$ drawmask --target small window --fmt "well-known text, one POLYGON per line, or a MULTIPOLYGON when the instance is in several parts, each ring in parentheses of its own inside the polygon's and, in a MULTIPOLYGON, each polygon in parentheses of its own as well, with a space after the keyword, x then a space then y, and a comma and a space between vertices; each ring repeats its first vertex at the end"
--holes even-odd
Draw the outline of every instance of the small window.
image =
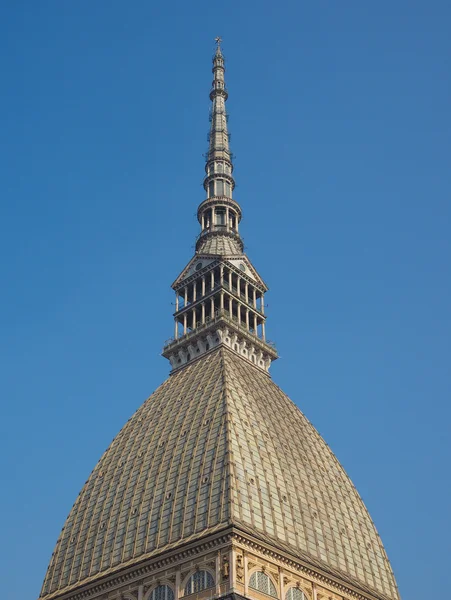
POLYGON ((225 226, 226 222, 225 223, 226 218, 226 214, 224 210, 217 210, 216 213, 216 225, 221 226, 225 226))
POLYGON ((222 180, 217 180, 216 183, 216 195, 219 196, 223 196, 224 194, 224 181, 222 180))
POLYGON ((306 598, 304 594, 300 589, 295 587, 292 587, 287 590, 285 597, 285 600, 306 600, 306 598))
POLYGON ((152 591, 149 597, 149 600, 174 600, 174 593, 172 589, 167 585, 159 585, 152 591))
POLYGON ((208 188, 208 193, 209 197, 215 196, 214 195, 214 182, 210 180, 208 188))
POLYGON ((202 590, 214 587, 214 581, 213 577, 209 572, 204 570, 200 570, 193 574, 189 579, 185 587, 184 596, 200 592, 202 590))
POLYGON ((249 581, 249 587, 258 591, 266 594, 273 597, 277 598, 277 592, 274 584, 268 575, 261 571, 259 571, 252 574, 249 581))

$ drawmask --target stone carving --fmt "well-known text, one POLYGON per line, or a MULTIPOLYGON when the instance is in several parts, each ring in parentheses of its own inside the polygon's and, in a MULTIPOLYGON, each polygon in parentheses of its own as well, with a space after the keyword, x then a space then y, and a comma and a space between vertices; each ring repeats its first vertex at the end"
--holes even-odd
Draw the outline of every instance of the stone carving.
POLYGON ((229 570, 230 572, 229 565, 229 561, 227 555, 223 555, 222 566, 222 579, 224 580, 228 580, 229 578, 229 570))

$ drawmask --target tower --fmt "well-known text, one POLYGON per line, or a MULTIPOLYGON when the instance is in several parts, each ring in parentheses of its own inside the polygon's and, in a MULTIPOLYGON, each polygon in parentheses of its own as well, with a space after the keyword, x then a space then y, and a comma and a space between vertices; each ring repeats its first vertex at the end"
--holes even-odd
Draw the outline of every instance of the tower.
POLYGON ((337 459, 308 420, 272 380, 268 369, 278 353, 266 338, 264 300, 267 287, 245 254, 239 231, 242 211, 234 196, 233 159, 229 146, 224 59, 219 42, 213 60, 212 110, 203 199, 197 212, 200 229, 194 256, 172 285, 176 295, 173 338, 164 345, 163 354, 171 363, 171 376, 151 395, 124 426, 94 468, 71 509, 52 555, 40 596, 44 600, 200 600, 241 597, 251 600, 399 600, 396 584, 385 550, 364 504, 337 459))
POLYGON ((264 297, 267 287, 243 251, 243 243, 239 233, 239 225, 242 215, 240 206, 234 198, 233 156, 230 150, 226 108, 227 92, 224 75, 225 71, 224 59, 219 43, 213 59, 213 79, 210 97, 212 103, 210 117, 209 147, 206 158, 204 186, 206 197, 198 207, 197 216, 201 230, 196 242, 196 254, 172 285, 176 295, 175 329, 173 338, 164 346, 163 355, 169 359, 174 371, 193 361, 219 345, 224 345, 266 371, 277 356, 274 346, 266 340, 264 305, 264 297))

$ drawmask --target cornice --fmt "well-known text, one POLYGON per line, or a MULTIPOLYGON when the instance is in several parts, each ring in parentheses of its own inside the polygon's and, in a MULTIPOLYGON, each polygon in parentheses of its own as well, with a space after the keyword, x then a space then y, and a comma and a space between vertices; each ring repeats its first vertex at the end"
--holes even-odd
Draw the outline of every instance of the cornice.
POLYGON ((232 527, 232 539, 242 547, 247 550, 257 552, 292 569, 299 571, 315 582, 333 589, 339 593, 344 593, 357 600, 395 600, 381 594, 376 594, 370 590, 364 590, 355 585, 345 581, 340 581, 339 577, 320 568, 312 565, 306 560, 298 557, 294 557, 290 554, 258 539, 236 527, 232 527))

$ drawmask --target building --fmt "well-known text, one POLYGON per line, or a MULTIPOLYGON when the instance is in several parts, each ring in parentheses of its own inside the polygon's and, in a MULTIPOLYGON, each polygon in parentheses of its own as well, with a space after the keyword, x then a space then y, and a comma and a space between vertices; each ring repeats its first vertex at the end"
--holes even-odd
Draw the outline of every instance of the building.
POLYGON ((174 336, 165 346, 162 354, 171 362, 171 375, 132 416, 99 461, 75 501, 53 552, 40 596, 44 600, 163 600, 229 598, 296 600, 399 600, 397 587, 385 550, 362 500, 330 449, 307 419, 271 379, 268 371, 278 352, 266 338, 264 296, 268 288, 243 251, 239 228, 243 212, 234 197, 233 166, 228 134, 224 58, 218 41, 213 66, 211 124, 204 185, 206 196, 196 212, 201 229, 193 258, 172 285, 176 300, 174 336))

